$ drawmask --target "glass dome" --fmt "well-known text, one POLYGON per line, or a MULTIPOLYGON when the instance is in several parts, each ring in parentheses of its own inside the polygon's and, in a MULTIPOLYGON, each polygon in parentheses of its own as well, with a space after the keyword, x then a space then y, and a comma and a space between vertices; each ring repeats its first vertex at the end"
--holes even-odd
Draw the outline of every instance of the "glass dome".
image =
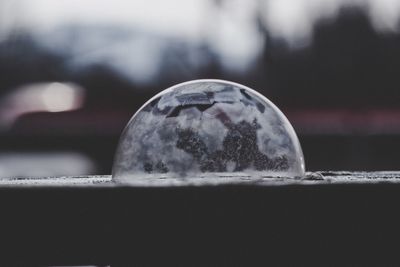
POLYGON ((219 80, 197 80, 179 84, 169 88, 156 95, 141 107, 131 119, 122 134, 117 150, 112 173, 115 182, 129 182, 133 179, 154 178, 176 178, 225 177, 241 175, 248 177, 304 177, 305 169, 303 155, 298 139, 290 123, 280 110, 270 101, 252 89, 236 83, 219 80))

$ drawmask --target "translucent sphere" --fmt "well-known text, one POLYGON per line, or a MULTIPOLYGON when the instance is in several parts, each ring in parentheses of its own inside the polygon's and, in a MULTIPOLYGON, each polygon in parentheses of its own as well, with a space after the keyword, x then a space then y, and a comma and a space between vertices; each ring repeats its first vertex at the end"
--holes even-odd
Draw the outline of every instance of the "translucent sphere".
POLYGON ((172 178, 229 177, 229 175, 243 175, 247 177, 300 177, 304 176, 305 169, 302 151, 297 137, 290 123, 280 110, 270 101, 255 91, 242 85, 231 82, 219 80, 197 80, 179 84, 169 88, 156 95, 141 107, 131 119, 122 134, 115 157, 113 169, 113 180, 119 182, 128 182, 133 179, 154 178, 172 178))

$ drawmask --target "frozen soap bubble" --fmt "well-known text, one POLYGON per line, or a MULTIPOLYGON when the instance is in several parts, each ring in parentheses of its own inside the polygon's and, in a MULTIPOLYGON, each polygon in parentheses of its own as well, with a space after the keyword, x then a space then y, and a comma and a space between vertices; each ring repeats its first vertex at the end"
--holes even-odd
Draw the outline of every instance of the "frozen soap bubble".
POLYGON ((304 177, 305 169, 303 155, 298 139, 293 128, 285 116, 273 103, 257 92, 242 85, 231 82, 219 80, 196 80, 179 84, 162 91, 142 106, 131 119, 122 134, 115 158, 113 169, 113 179, 117 182, 128 182, 134 179, 155 178, 178 178, 225 177, 241 175, 248 177, 304 177))

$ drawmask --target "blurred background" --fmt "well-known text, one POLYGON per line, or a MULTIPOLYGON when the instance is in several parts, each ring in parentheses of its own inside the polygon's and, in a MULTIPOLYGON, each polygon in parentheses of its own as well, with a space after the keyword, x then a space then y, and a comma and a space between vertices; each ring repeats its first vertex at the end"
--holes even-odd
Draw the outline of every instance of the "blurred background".
POLYGON ((188 0, 184 1, 174 0, 106 0, 0 0, 0 177, 110 174, 114 152, 121 132, 133 113, 153 95, 174 84, 193 79, 204 78, 226 79, 246 85, 259 91, 274 102, 287 116, 296 130, 303 148, 307 170, 400 170, 399 158, 400 144, 400 0, 188 0))

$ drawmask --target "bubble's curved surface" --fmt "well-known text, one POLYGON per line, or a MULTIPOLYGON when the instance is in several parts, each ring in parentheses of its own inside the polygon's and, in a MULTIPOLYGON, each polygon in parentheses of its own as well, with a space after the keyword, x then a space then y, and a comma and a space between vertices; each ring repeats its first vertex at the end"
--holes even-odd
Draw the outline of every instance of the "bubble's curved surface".
POLYGON ((196 80, 174 86, 163 91, 147 102, 132 118, 122 134, 114 161, 113 172, 113 180, 120 182, 128 182, 133 179, 140 178, 168 177, 175 178, 179 177, 194 178, 226 175, 230 173, 235 174, 242 173, 251 177, 277 176, 296 177, 302 177, 305 171, 303 155, 298 139, 291 125, 284 115, 273 103, 257 92, 249 88, 235 83, 219 80, 196 80))

